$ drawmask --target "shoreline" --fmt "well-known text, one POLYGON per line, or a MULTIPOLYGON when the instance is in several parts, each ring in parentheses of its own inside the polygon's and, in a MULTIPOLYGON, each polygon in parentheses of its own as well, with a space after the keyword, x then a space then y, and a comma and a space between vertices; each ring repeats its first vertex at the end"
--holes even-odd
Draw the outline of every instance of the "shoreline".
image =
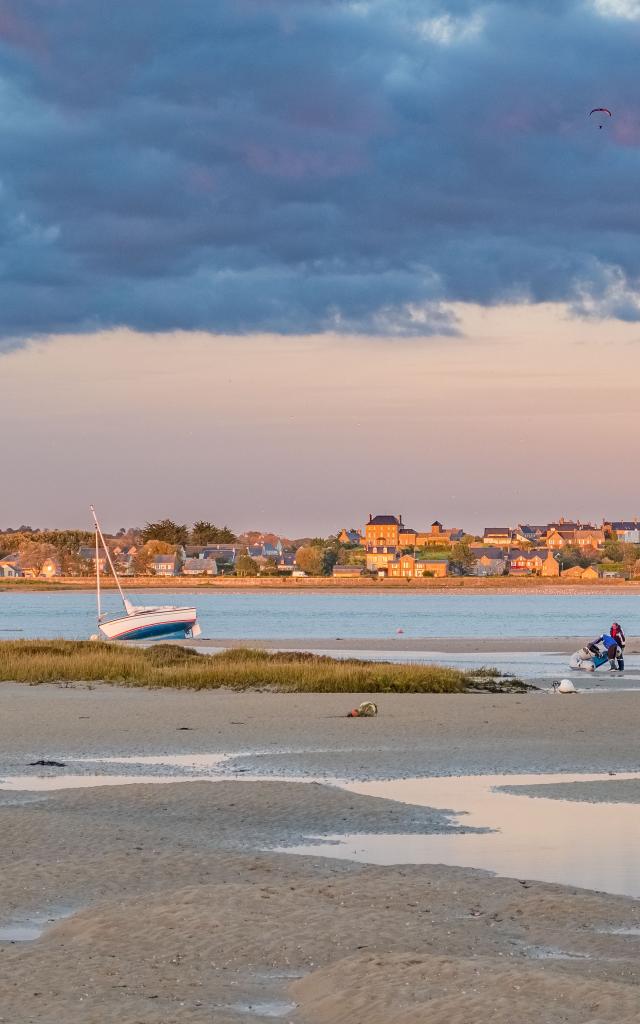
MULTIPOLYGON (((399 637, 393 635, 386 638, 308 638, 204 638, 164 641, 172 644, 203 649, 230 648, 245 648, 265 650, 315 651, 319 652, 330 651, 354 652, 373 651, 386 653, 403 652, 450 654, 547 653, 552 654, 571 654, 590 641, 594 637, 517 637, 511 638, 459 637, 399 637)), ((640 654, 640 643, 635 643, 629 636, 624 654, 640 654)))
MULTIPOLYGON (((311 592, 316 591, 360 593, 376 593, 437 592, 441 594, 462 593, 466 595, 491 593, 508 594, 566 595, 640 592, 640 580, 627 580, 615 579, 583 582, 572 579, 531 577, 508 577, 453 577, 416 579, 335 579, 331 577, 285 578, 246 578, 224 577, 202 578, 166 577, 123 577, 122 583, 127 591, 162 590, 199 591, 296 591, 311 592)), ((94 578, 58 577, 50 580, 8 579, 0 579, 0 593, 23 592, 94 592, 95 584, 94 578)), ((117 586, 112 578, 104 576, 100 578, 102 589, 113 590, 117 586)))

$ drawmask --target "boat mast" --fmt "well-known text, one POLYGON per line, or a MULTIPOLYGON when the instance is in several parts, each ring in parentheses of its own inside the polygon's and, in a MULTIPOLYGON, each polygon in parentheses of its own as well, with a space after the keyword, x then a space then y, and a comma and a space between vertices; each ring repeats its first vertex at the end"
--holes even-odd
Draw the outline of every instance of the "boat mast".
POLYGON ((99 626, 102 618, 101 603, 100 574, 99 565, 99 536, 96 522, 95 535, 95 553, 96 575, 96 586, 97 608, 97 621, 99 626))
MULTIPOLYGON (((128 613, 127 602, 112 560, 111 555, 103 535, 93 506, 91 504, 90 509, 95 523, 97 536, 99 535, 101 541, 106 554, 107 559, 113 575, 122 600, 125 608, 128 613)), ((96 564, 98 567, 98 550, 96 547, 96 564)))

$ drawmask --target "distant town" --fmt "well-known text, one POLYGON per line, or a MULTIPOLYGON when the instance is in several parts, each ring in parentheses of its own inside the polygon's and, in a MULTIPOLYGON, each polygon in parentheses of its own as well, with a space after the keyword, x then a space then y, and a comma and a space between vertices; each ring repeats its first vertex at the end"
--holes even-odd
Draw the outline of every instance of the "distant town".
POLYGON ((266 577, 270 576, 355 578, 419 578, 455 576, 514 576, 567 577, 577 580, 640 578, 640 520, 605 520, 598 525, 561 518, 543 525, 487 526, 481 535, 467 534, 462 528, 445 526, 436 519, 429 527, 417 529, 405 524, 401 514, 369 514, 361 527, 344 528, 329 537, 306 537, 293 540, 270 533, 252 531, 238 535, 227 527, 200 520, 190 528, 167 519, 138 528, 121 528, 116 534, 104 536, 108 550, 96 546, 93 532, 76 530, 38 530, 25 526, 0 531, 0 577, 42 579, 61 577, 89 577, 96 573, 96 560, 101 574, 110 575, 112 564, 118 573, 130 577, 266 577))

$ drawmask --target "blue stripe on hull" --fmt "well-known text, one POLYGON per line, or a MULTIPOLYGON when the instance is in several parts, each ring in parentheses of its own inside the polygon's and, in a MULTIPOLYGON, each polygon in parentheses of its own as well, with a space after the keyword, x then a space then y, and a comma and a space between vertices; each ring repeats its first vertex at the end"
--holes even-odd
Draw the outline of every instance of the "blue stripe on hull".
POLYGON ((162 638, 184 638, 187 631, 191 630, 193 625, 192 621, 182 622, 158 624, 140 627, 119 634, 114 639, 122 640, 162 638))

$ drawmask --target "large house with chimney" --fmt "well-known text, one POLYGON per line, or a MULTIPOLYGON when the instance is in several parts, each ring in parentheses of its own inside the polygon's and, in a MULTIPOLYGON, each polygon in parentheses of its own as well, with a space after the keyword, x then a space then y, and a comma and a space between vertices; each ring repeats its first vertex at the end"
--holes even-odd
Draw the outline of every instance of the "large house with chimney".
POLYGON ((432 546, 449 547, 464 536, 464 531, 459 528, 446 528, 437 520, 432 523, 429 531, 419 531, 405 525, 401 515, 385 515, 369 516, 369 521, 365 524, 364 533, 364 543, 367 548, 374 546, 393 545, 399 548, 412 548, 417 549, 432 546))
MULTIPOLYGON (((375 516, 369 515, 369 519, 365 526, 365 544, 367 548, 372 547, 391 546, 398 547, 400 543, 400 531, 407 537, 407 531, 402 521, 402 515, 383 514, 375 516)), ((411 535, 416 531, 410 531, 411 535)))
POLYGON ((432 523, 429 531, 419 531, 403 523, 402 515, 383 514, 370 517, 363 530, 367 570, 377 572, 386 571, 388 576, 409 578, 427 575, 444 576, 448 571, 448 562, 444 559, 416 559, 416 552, 422 549, 432 547, 449 548, 464 536, 464 530, 457 528, 447 529, 437 520, 432 523), (411 564, 402 562, 405 556, 413 559, 411 564))

